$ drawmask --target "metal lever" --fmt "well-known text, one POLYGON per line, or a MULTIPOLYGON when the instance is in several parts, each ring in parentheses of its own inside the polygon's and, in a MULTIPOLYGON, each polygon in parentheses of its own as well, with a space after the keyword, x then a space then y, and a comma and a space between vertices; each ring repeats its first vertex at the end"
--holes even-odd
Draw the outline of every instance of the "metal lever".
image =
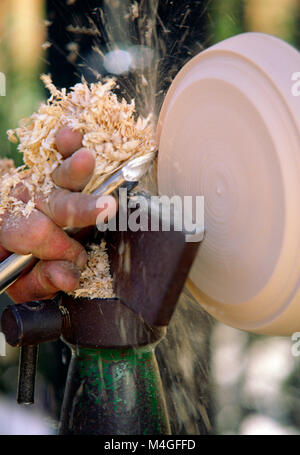
POLYGON ((17 403, 26 405, 34 403, 34 397, 35 379, 37 366, 38 348, 38 343, 57 340, 61 336, 62 328, 68 326, 69 322, 67 309, 61 307, 57 301, 41 301, 14 305, 10 305, 3 311, 1 319, 1 327, 7 342, 11 345, 20 347, 18 386, 17 403))
POLYGON ((19 369, 18 386, 17 401, 19 404, 28 405, 34 403, 34 397, 35 381, 37 365, 38 349, 38 345, 31 345, 27 346, 23 346, 20 348, 19 369))

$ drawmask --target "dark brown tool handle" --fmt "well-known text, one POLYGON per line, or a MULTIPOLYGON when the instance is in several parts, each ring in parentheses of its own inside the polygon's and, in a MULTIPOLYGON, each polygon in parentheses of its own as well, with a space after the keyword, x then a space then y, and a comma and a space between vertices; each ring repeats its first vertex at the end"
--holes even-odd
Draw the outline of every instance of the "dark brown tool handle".
POLYGON ((38 345, 28 345, 20 347, 19 372, 18 384, 17 403, 27 405, 34 403, 34 398, 35 380, 37 365, 38 345))

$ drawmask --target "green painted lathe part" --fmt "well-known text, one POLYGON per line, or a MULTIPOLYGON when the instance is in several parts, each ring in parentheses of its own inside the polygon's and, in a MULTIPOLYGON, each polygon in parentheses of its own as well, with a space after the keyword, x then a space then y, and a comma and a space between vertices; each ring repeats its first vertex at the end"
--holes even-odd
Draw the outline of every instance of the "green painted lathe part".
POLYGON ((72 348, 72 355, 66 387, 61 419, 60 434, 108 434, 112 435, 157 434, 170 434, 170 429, 160 375, 154 352, 155 345, 148 345, 144 347, 118 349, 80 348, 72 348))

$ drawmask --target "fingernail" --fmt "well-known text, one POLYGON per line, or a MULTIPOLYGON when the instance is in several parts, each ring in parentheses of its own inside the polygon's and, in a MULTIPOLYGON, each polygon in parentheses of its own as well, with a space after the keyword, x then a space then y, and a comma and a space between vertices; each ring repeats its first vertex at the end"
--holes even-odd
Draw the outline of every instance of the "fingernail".
POLYGON ((52 286, 65 292, 70 292, 77 288, 79 283, 81 273, 78 267, 73 263, 65 261, 61 261, 58 268, 51 269, 46 272, 48 279, 52 286))
POLYGON ((76 264, 80 269, 84 268, 87 262, 87 254, 85 250, 79 254, 79 255, 77 259, 76 264))
POLYGON ((74 279, 79 280, 81 275, 81 271, 79 270, 79 266, 77 266, 71 263, 69 263, 68 266, 68 271, 73 274, 74 279))

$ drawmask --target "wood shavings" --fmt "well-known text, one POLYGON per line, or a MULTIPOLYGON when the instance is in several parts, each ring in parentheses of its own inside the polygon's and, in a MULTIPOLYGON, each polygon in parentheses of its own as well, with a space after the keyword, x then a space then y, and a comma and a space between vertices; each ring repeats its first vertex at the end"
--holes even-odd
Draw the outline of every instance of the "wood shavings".
POLYGON ((70 63, 75 64, 76 61, 79 54, 79 44, 75 42, 69 42, 66 47, 69 52, 67 59, 70 63))
POLYGON ((15 136, 15 131, 13 130, 8 130, 7 132, 8 140, 13 143, 18 143, 18 139, 16 135, 15 136))
POLYGON ((104 59, 105 59, 105 55, 98 46, 92 46, 92 50, 99 55, 104 59))
POLYGON ((29 200, 28 203, 24 204, 24 206, 22 208, 22 213, 24 217, 28 218, 29 216, 35 208, 35 202, 33 200, 29 200))
POLYGON ((69 42, 66 47, 68 51, 73 52, 77 52, 79 51, 79 47, 78 43, 74 42, 69 42))
POLYGON ((133 19, 135 19, 139 17, 139 7, 137 2, 135 0, 134 2, 131 6, 132 16, 133 19))
POLYGON ((75 64, 78 56, 78 53, 76 52, 70 52, 67 56, 66 58, 68 59, 66 60, 72 64, 75 64))
POLYGON ((44 42, 42 45, 42 49, 45 50, 46 50, 52 46, 52 45, 53 44, 48 41, 44 42))
POLYGON ((18 214, 25 217, 29 216, 35 205, 33 199, 28 201, 28 203, 24 203, 12 196, 11 192, 22 180, 25 181, 28 175, 28 171, 24 170, 24 166, 18 167, 20 168, 15 168, 12 160, 4 159, 0 161, 0 177, 1 181, 0 202, 1 200, 0 209, 0 222, 1 220, 1 216, 8 210, 13 214, 18 214))
MULTIPOLYGON (((6 183, 1 190, 1 197, 2 209, 6 209, 13 205, 17 211, 19 205, 9 198, 9 191, 25 178, 31 189, 32 200, 38 190, 46 196, 56 187, 51 178, 52 173, 62 161, 62 157, 57 150, 55 141, 58 131, 63 127, 68 127, 83 134, 83 146, 94 152, 96 159, 95 173, 82 192, 90 193, 125 162, 134 155, 141 155, 155 149, 154 131, 151 122, 151 118, 135 120, 136 115, 134 101, 127 103, 124 99, 120 102, 112 90, 117 84, 111 79, 89 85, 84 81, 77 84, 67 93, 66 89, 58 90, 53 83, 50 76, 43 75, 42 79, 51 96, 47 102, 40 105, 39 110, 28 119, 23 119, 17 129, 7 131, 9 140, 13 142, 19 141, 18 149, 22 154, 27 170, 18 168, 6 178, 6 183)), ((33 206, 29 205, 27 211, 33 206)))
POLYGON ((80 34, 94 36, 101 36, 101 34, 95 24, 91 24, 91 27, 89 28, 84 26, 80 26, 68 25, 66 28, 67 31, 76 34, 80 34))
POLYGON ((149 85, 147 80, 143 74, 141 76, 141 80, 142 86, 146 87, 147 86, 149 85))
POLYGON ((112 281, 109 265, 108 256, 106 250, 106 242, 102 240, 101 244, 91 244, 87 246, 88 261, 86 267, 81 274, 78 288, 69 294, 70 295, 76 298, 80 297, 89 298, 111 298, 115 297, 113 290, 112 281))
POLYGON ((1 177, 6 174, 11 170, 15 168, 14 161, 10 159, 4 158, 2 159, 0 159, 0 177, 1 177))

